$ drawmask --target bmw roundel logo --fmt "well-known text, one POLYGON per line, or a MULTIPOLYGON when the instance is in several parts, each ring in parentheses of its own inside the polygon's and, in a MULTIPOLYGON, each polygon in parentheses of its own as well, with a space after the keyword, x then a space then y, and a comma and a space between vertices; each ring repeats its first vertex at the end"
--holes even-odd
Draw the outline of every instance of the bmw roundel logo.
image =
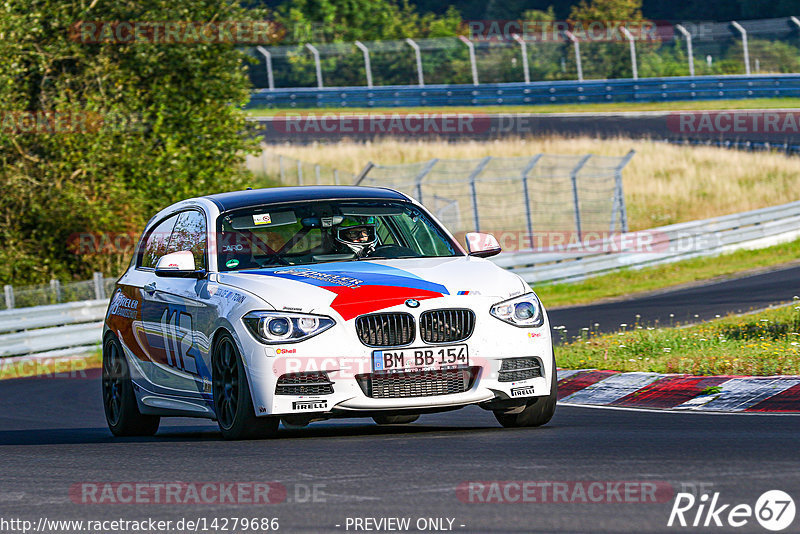
POLYGON ((406 305, 411 308, 415 308, 419 307, 420 304, 418 300, 414 299, 409 299, 405 301, 406 305))

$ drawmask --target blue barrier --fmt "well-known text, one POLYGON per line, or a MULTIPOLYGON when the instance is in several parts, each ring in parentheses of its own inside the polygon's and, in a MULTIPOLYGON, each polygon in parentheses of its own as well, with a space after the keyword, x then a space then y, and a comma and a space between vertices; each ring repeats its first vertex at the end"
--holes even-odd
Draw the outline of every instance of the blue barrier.
POLYGON ((401 107, 495 105, 528 105, 615 102, 643 102, 785 97, 800 97, 800 74, 779 74, 775 75, 743 75, 602 80, 483 84, 479 85, 453 85, 358 87, 259 89, 253 92, 248 108, 272 107, 283 108, 401 107))

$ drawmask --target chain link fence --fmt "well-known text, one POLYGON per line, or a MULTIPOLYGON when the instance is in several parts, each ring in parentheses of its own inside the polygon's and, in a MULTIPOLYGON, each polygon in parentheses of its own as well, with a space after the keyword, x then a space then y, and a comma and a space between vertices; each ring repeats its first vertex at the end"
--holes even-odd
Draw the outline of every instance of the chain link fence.
POLYGON ((259 62, 250 69, 250 76, 256 88, 340 87, 454 84, 481 84, 540 81, 739 74, 800 73, 800 18, 782 18, 723 22, 687 21, 675 25, 659 23, 647 38, 628 38, 614 21, 595 21, 605 26, 598 37, 589 24, 583 29, 570 26, 572 31, 563 31, 558 21, 535 25, 534 31, 526 32, 524 25, 508 26, 508 21, 477 21, 482 28, 501 28, 498 32, 470 29, 470 36, 397 40, 259 47, 250 51, 259 62))
POLYGON ((94 273, 93 279, 89 280, 62 283, 58 280, 52 280, 47 284, 20 286, 4 285, 3 299, 0 299, 0 310, 46 305, 106 298, 112 294, 117 277, 105 277, 100 273, 94 273))
POLYGON ((471 231, 478 231, 517 236, 515 241, 505 243, 515 249, 530 248, 532 236, 548 232, 568 233, 580 239, 586 231, 615 233, 627 231, 627 217, 622 185, 622 170, 634 155, 633 150, 622 158, 592 155, 575 156, 539 154, 528 157, 488 157, 472 160, 433 159, 426 162, 401 165, 372 165, 367 167, 358 181, 359 185, 370 185, 396 189, 412 196, 433 212, 451 232, 458 234, 471 231))
POLYGON ((315 185, 352 185, 355 180, 355 175, 348 172, 322 165, 308 162, 274 153, 265 148, 259 156, 247 155, 245 165, 257 177, 252 187, 268 187, 277 185, 290 186, 315 185))

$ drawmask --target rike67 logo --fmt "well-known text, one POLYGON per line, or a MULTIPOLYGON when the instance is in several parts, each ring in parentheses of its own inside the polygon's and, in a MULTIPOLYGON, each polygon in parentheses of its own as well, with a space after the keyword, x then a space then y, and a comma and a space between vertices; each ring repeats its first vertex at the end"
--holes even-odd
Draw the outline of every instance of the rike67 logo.
POLYGON ((711 496, 705 493, 698 498, 690 493, 677 493, 669 518, 667 526, 696 527, 728 527, 739 528, 750 524, 753 518, 764 528, 771 531, 781 531, 787 529, 794 521, 796 510, 792 497, 782 490, 771 490, 762 494, 756 501, 754 506, 744 503, 737 504, 723 503, 720 499, 720 493, 716 492, 711 496))

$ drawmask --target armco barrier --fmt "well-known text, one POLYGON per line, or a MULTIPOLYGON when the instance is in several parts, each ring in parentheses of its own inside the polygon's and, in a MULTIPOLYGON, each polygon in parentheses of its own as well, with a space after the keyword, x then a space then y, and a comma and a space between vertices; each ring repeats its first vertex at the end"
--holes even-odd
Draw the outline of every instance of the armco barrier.
POLYGON ((87 301, 13 309, 0 311, 0 357, 27 356, 39 358, 60 357, 90 352, 101 342, 102 323, 108 304, 106 299, 87 301))
POLYGON ((771 75, 739 75, 600 80, 486 84, 476 85, 450 85, 312 88, 260 89, 253 92, 248 107, 303 108, 458 106, 521 105, 614 102, 643 102, 784 97, 800 97, 800 74, 775 74, 771 75))
POLYGON ((708 256, 748 247, 755 248, 800 237, 800 201, 788 204, 702 220, 676 224, 617 236, 593 243, 584 243, 571 249, 567 246, 564 250, 536 252, 530 250, 511 253, 504 253, 492 259, 496 264, 514 271, 530 283, 559 282, 573 282, 622 268, 639 268, 703 256, 708 256), (647 237, 647 251, 638 246, 641 234, 647 237), (619 251, 619 243, 628 242, 632 248, 628 251, 619 251))

